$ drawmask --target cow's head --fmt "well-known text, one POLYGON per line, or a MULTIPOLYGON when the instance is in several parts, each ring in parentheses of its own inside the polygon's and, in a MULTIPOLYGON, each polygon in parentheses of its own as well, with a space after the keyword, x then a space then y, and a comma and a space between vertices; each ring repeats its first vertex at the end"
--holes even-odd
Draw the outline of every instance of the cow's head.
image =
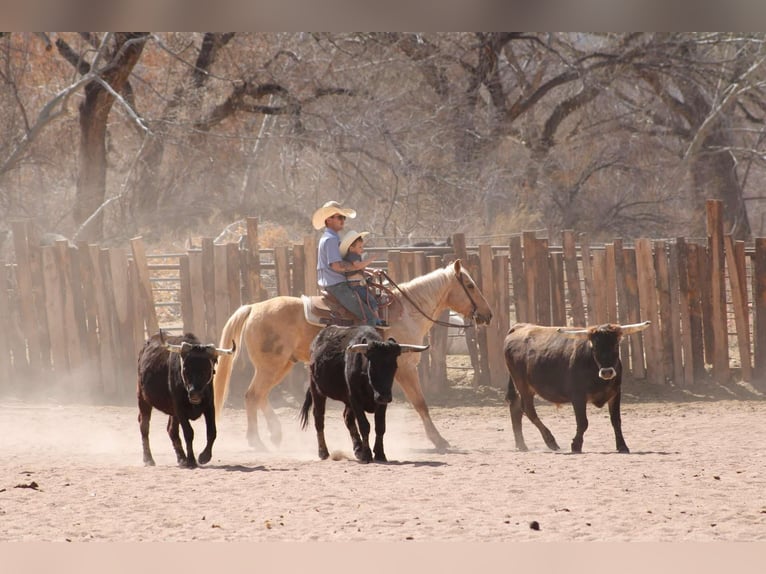
MULTIPOLYGON (((398 344, 392 337, 385 341, 363 339, 360 343, 350 345, 346 348, 347 353, 363 353, 367 359, 367 378, 372 388, 375 402, 381 404, 389 404, 392 399, 392 388, 397 366, 397 358, 401 353, 414 352, 421 352, 429 348, 428 345, 422 345, 398 344)), ((347 369, 354 368, 355 361, 347 362, 347 369)))
POLYGON ((219 355, 224 354, 230 355, 236 351, 236 345, 233 340, 231 349, 216 348, 213 344, 203 345, 190 343, 184 340, 180 345, 166 343, 165 348, 172 353, 178 353, 180 361, 181 380, 187 393, 189 402, 194 405, 198 404, 202 401, 204 389, 211 383, 215 370, 215 366, 219 355))
POLYGON ((567 337, 578 339, 587 339, 594 360, 599 369, 598 376, 604 380, 611 380, 617 377, 619 361, 619 344, 622 337, 644 330, 650 325, 650 320, 641 323, 625 325, 607 324, 581 329, 558 328, 558 332, 567 337))

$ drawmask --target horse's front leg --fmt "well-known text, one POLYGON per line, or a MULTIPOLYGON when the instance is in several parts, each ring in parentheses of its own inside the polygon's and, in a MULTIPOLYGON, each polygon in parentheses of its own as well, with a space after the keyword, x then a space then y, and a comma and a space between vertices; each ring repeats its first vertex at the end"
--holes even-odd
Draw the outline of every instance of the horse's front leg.
POLYGON ((217 434, 214 405, 211 400, 209 407, 205 409, 204 415, 206 426, 206 436, 207 442, 205 448, 200 454, 198 458, 200 464, 205 464, 211 461, 213 444, 216 438, 217 434))
POLYGON ((431 419, 419 381, 416 364, 400 362, 395 379, 401 387, 409 401, 420 416, 424 426, 427 435, 438 451, 445 451, 450 445, 448 441, 442 437, 431 419))
POLYGON ((375 429, 376 437, 373 451, 374 453, 374 460, 384 462, 387 460, 384 450, 383 439, 386 429, 386 416, 387 404, 378 404, 376 406, 374 415, 375 421, 375 429))

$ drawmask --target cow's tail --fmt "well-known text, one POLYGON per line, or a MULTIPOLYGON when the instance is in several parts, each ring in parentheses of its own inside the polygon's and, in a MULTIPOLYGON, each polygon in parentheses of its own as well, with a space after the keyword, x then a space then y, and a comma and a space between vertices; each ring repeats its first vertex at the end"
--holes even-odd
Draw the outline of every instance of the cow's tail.
POLYGON ((505 396, 505 401, 509 403, 513 403, 517 396, 517 392, 514 384, 512 376, 509 375, 506 395, 505 396))
POLYGON ((306 390, 306 395, 300 414, 300 423, 301 429, 305 430, 308 424, 308 420, 309 412, 312 406, 313 401, 310 389, 306 390))
POLYGON ((220 417, 223 406, 228 394, 228 389, 233 365, 242 347, 242 332, 244 324, 250 315, 253 305, 241 305, 228 319, 223 329, 219 345, 225 348, 230 347, 233 341, 237 342, 237 349, 233 355, 223 355, 219 357, 213 380, 214 395, 216 418, 220 417))

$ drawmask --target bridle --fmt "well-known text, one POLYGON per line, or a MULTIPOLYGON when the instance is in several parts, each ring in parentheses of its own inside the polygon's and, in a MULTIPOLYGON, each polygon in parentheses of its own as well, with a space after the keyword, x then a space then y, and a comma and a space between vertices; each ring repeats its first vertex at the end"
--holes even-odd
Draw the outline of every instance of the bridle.
MULTIPOLYGON (((463 324, 459 324, 432 318, 426 314, 410 296, 395 283, 385 271, 380 270, 380 274, 391 283, 416 310, 434 324, 449 327, 464 328, 474 326, 473 321, 463 324)), ((463 274, 462 273, 456 273, 458 281, 465 293, 471 303, 472 308, 470 316, 471 320, 473 320, 478 309, 478 306, 468 290, 463 279, 463 274)))

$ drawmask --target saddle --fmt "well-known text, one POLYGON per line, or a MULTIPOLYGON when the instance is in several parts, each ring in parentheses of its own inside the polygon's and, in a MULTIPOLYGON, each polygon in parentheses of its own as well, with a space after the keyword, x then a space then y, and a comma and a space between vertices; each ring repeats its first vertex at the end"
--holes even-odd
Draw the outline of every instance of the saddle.
MULTIPOLYGON (((304 314, 307 322, 313 325, 324 327, 330 325, 347 326, 362 325, 362 321, 346 308, 329 292, 322 290, 318 296, 300 295, 304 308, 304 314)), ((368 292, 370 297, 376 297, 379 315, 385 324, 375 328, 383 330, 390 328, 388 321, 388 306, 392 302, 392 298, 374 293, 374 289, 369 288, 368 292)))

